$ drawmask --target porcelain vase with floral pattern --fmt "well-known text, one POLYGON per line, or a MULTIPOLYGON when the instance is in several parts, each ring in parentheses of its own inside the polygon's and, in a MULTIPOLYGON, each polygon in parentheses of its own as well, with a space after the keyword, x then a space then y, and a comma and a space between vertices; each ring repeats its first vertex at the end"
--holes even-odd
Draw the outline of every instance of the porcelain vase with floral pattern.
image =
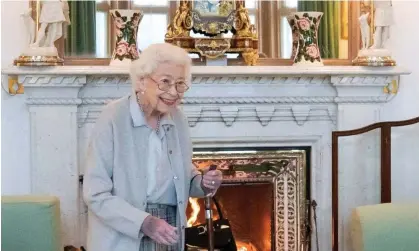
POLYGON ((110 65, 116 66, 120 65, 123 66, 131 63, 131 61, 139 58, 139 52, 137 46, 137 39, 138 27, 143 17, 143 12, 137 10, 114 9, 110 11, 113 21, 116 38, 115 41, 115 45, 111 60, 110 65))
POLYGON ((318 43, 318 30, 321 18, 322 18, 323 14, 322 12, 295 12, 290 14, 287 18, 292 30, 293 46, 292 54, 291 58, 296 66, 323 66, 323 62, 321 58, 318 43))

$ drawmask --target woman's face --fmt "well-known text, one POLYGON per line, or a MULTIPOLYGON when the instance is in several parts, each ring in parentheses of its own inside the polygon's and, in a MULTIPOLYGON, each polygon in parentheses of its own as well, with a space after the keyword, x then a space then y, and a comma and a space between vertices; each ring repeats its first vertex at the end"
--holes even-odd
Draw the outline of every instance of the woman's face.
POLYGON ((179 90, 184 90, 188 88, 185 81, 186 69, 184 66, 171 63, 162 63, 157 68, 150 76, 138 80, 139 82, 136 86, 140 89, 135 91, 144 91, 144 94, 140 96, 145 104, 151 108, 153 112, 166 113, 178 105, 183 97, 184 93, 176 91, 179 90))

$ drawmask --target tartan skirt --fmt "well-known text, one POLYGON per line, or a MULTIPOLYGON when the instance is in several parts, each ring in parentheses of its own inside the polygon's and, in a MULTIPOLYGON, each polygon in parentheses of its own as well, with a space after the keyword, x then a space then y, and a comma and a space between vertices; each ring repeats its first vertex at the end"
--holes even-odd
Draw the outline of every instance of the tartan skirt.
MULTIPOLYGON (((147 204, 146 212, 153 216, 166 221, 169 224, 176 227, 176 223, 177 207, 173 206, 157 204, 147 204)), ((141 242, 139 251, 179 251, 179 243, 172 246, 168 246, 163 244, 159 244, 147 236, 144 236, 141 242)))

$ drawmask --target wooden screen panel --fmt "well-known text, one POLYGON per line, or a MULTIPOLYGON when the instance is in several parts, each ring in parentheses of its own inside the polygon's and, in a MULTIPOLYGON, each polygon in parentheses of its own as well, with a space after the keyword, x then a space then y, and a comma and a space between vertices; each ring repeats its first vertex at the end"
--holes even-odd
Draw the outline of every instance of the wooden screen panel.
POLYGON ((339 157, 340 137, 358 136, 375 130, 379 130, 380 134, 379 144, 380 148, 380 153, 379 157, 380 161, 380 203, 391 203, 391 145, 392 142, 391 137, 392 127, 398 127, 407 126, 419 123, 419 117, 408 120, 400 121, 383 122, 372 124, 368 126, 353 130, 343 131, 336 131, 332 132, 332 229, 333 233, 332 240, 332 251, 345 251, 340 246, 341 239, 340 226, 339 224, 342 218, 340 211, 339 203, 341 194, 340 193, 340 180, 339 157))

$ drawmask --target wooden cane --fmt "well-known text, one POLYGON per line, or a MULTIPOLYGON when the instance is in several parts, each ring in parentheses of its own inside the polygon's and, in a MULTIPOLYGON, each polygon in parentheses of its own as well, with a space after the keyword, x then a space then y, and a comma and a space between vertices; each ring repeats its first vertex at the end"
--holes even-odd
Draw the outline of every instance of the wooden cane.
POLYGON ((208 251, 214 251, 214 240, 213 223, 212 216, 211 203, 212 195, 211 193, 205 196, 205 201, 206 219, 207 226, 208 240, 208 251))
MULTIPOLYGON (((212 217, 213 217, 211 204, 213 194, 211 193, 207 193, 205 196, 205 211, 207 227, 208 239, 208 251, 214 251, 214 234, 213 221, 212 217)), ((216 165, 211 165, 209 169, 209 171, 217 170, 216 169, 216 165)))

